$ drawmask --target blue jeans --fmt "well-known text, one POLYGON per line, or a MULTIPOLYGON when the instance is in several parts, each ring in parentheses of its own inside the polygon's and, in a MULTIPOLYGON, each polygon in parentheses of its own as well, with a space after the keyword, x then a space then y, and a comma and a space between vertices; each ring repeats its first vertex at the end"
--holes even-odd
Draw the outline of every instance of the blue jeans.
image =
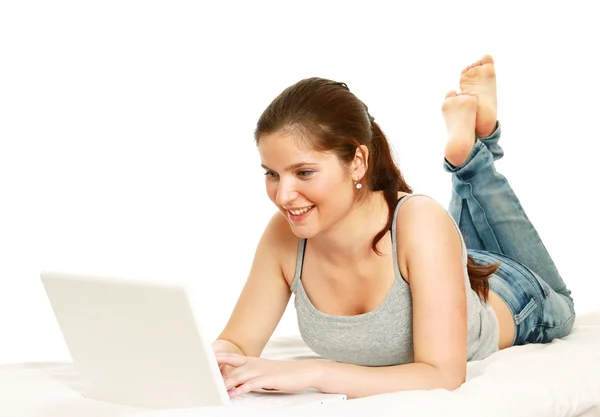
POLYGON ((496 171, 494 163, 505 154, 498 143, 501 135, 500 123, 488 138, 478 138, 470 155, 461 166, 455 167, 444 159, 444 170, 452 174, 452 196, 448 210, 458 224, 463 236, 470 256, 479 264, 501 263, 499 269, 489 279, 490 289, 505 301, 513 315, 515 326, 515 337, 512 345, 521 345, 531 343, 546 343, 570 334, 575 317, 573 300, 553 261, 507 180, 503 175, 496 171))

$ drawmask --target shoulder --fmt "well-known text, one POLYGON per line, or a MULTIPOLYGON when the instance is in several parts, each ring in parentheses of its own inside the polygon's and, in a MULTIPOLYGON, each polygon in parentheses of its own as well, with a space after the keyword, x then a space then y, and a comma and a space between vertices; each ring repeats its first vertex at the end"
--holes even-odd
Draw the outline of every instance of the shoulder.
POLYGON ((423 194, 416 194, 412 195, 407 195, 406 199, 401 204, 397 211, 396 220, 396 232, 399 242, 401 238, 404 243, 417 242, 429 238, 431 234, 437 237, 449 235, 452 241, 459 237, 456 226, 447 210, 441 204, 431 197, 423 194))
POLYGON ((397 211, 395 232, 397 239, 397 249, 401 272, 408 282, 410 278, 410 266, 421 263, 438 261, 445 263, 462 262, 462 242, 457 228, 448 212, 441 204, 431 197, 421 194, 415 194, 406 198, 397 211))
POLYGON ((404 221, 407 224, 406 216, 418 217, 418 213, 425 213, 429 215, 441 215, 448 216, 446 209, 438 202, 434 198, 424 194, 415 194, 399 193, 399 199, 405 197, 398 211, 402 211, 402 216, 397 216, 397 223, 404 221))
POLYGON ((281 212, 276 211, 272 216, 265 229, 263 234, 262 243, 267 246, 271 256, 276 257, 287 282, 291 285, 294 277, 296 258, 298 249, 299 239, 292 231, 287 221, 281 212))

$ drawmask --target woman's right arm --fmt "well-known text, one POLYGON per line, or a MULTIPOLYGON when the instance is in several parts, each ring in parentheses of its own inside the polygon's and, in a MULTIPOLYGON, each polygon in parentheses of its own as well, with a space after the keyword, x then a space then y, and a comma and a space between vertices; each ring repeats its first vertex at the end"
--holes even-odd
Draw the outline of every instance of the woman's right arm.
POLYGON ((284 276, 281 266, 282 254, 285 248, 289 248, 291 231, 287 223, 280 213, 276 213, 267 226, 258 244, 248 278, 232 313, 224 329, 217 339, 213 344, 213 351, 218 352, 229 352, 258 357, 261 353, 282 317, 291 296, 289 285, 284 276))

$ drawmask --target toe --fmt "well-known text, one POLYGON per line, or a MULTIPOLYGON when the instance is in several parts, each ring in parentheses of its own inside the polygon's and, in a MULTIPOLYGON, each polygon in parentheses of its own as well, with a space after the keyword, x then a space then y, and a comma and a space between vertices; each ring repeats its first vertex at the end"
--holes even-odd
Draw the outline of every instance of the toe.
POLYGON ((482 56, 482 58, 472 63, 463 69, 461 73, 462 74, 466 73, 468 71, 473 68, 485 65, 486 64, 491 64, 495 63, 491 55, 487 54, 482 56))
POLYGON ((493 64, 494 62, 493 57, 490 55, 487 54, 483 56, 480 61, 481 63, 481 65, 488 64, 493 64))

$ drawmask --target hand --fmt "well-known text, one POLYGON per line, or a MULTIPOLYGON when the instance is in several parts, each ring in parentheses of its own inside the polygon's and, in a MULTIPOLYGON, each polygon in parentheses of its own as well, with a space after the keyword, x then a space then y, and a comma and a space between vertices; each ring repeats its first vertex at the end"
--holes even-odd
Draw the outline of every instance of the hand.
MULTIPOLYGON (((232 348, 233 346, 231 342, 220 340, 216 340, 212 345, 214 355, 221 354, 230 353, 234 353, 232 348)), ((228 377, 235 368, 229 365, 225 364, 219 364, 219 369, 222 376, 224 380, 228 377)), ((240 348, 235 347, 236 350, 241 353, 240 348)))
POLYGON ((318 368, 315 362, 309 361, 279 361, 227 353, 217 353, 216 358, 220 368, 224 366, 232 367, 224 378, 226 388, 231 398, 259 389, 281 390, 287 392, 297 392, 312 388, 318 376, 318 368))

